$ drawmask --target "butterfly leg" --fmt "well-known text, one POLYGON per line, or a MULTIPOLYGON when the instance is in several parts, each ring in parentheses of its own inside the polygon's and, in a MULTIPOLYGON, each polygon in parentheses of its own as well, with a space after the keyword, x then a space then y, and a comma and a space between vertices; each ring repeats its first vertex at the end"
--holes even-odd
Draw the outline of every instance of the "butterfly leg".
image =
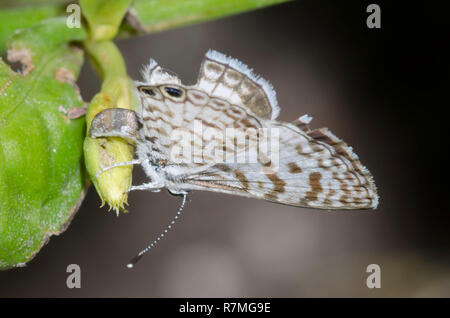
POLYGON ((97 172, 94 178, 95 179, 97 179, 100 174, 106 171, 116 167, 123 166, 139 164, 142 164, 142 162, 140 159, 136 159, 131 161, 126 162, 122 162, 120 163, 114 164, 110 166, 102 168, 101 170, 97 172))
MULTIPOLYGON (((141 161, 137 160, 142 164, 144 171, 150 179, 152 181, 135 186, 131 186, 126 192, 128 192, 136 190, 146 190, 154 192, 159 192, 165 186, 164 182, 157 172, 149 159, 150 158, 145 157, 140 160, 141 161)), ((138 154, 139 156, 139 151, 138 154)))
POLYGON ((136 186, 132 186, 125 192, 128 192, 136 190, 148 190, 154 192, 158 192, 164 187, 158 182, 148 182, 150 183, 146 183, 136 186))

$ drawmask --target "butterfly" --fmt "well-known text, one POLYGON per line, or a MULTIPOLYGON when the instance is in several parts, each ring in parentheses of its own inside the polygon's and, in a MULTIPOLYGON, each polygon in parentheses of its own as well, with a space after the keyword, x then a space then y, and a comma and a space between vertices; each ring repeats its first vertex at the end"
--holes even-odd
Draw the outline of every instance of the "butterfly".
POLYGON ((191 86, 183 85, 177 75, 162 68, 154 59, 142 70, 143 80, 135 82, 136 94, 140 104, 137 112, 121 108, 107 109, 97 114, 92 123, 89 133, 91 137, 122 137, 135 145, 136 160, 124 163, 118 163, 108 168, 123 165, 140 164, 151 181, 142 185, 132 186, 130 190, 141 190, 158 191, 165 188, 171 193, 185 196, 191 190, 203 190, 255 198, 293 206, 323 209, 375 209, 378 204, 377 190, 371 174, 361 163, 350 147, 326 128, 309 130, 310 116, 304 115, 292 123, 276 121, 280 110, 275 91, 270 83, 253 72, 249 67, 238 60, 210 49, 204 57, 197 83, 191 86), (266 131, 272 132, 272 144, 276 144, 275 151, 261 151, 258 142, 266 131), (230 129, 241 132, 252 132, 238 142, 235 134, 230 137, 226 134, 230 129), (189 137, 181 141, 173 136, 189 137), (252 140, 257 142, 257 147, 250 146, 252 140), (251 161, 252 155, 261 158, 251 161))

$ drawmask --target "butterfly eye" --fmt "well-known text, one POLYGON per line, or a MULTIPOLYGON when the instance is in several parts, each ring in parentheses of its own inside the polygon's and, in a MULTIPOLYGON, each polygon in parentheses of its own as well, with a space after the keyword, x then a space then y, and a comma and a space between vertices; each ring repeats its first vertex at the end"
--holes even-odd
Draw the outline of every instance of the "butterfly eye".
POLYGON ((182 91, 179 89, 172 87, 166 87, 164 88, 167 93, 168 94, 173 97, 181 97, 182 95, 182 91))
POLYGON ((146 87, 142 87, 141 86, 140 91, 146 94, 151 96, 155 96, 155 93, 153 89, 151 88, 146 87))

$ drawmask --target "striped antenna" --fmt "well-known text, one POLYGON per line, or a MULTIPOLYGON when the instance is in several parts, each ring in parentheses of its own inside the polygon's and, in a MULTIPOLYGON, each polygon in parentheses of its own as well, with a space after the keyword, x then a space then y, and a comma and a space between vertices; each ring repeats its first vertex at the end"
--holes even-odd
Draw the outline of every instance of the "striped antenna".
POLYGON ((173 228, 173 226, 178 219, 182 212, 184 208, 186 201, 187 193, 183 193, 182 196, 183 197, 181 205, 177 213, 170 223, 162 233, 150 244, 145 248, 138 253, 127 265, 127 268, 133 268, 138 261, 148 252, 157 245, 160 240, 165 237, 166 233, 171 229, 173 228))

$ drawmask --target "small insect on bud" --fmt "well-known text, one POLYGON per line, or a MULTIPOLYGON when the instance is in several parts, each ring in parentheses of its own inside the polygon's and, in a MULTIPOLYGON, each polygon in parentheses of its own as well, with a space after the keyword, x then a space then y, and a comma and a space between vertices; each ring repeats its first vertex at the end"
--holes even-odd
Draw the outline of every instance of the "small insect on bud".
POLYGON ((119 137, 134 145, 139 137, 139 130, 141 126, 139 122, 137 114, 132 110, 121 108, 110 108, 102 111, 97 114, 92 121, 89 131, 89 136, 93 138, 106 137, 119 137))

